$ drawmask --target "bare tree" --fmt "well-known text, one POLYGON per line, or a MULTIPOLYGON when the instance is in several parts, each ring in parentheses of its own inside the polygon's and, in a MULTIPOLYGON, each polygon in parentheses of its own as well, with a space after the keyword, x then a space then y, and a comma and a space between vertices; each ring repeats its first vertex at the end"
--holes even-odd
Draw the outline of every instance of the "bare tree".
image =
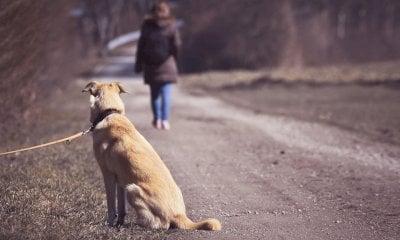
POLYGON ((295 18, 292 5, 291 0, 282 0, 282 7, 281 12, 283 17, 282 22, 283 25, 286 26, 287 31, 286 40, 286 44, 282 52, 281 62, 280 65, 283 66, 303 66, 303 56, 302 49, 299 45, 299 41, 298 36, 299 36, 298 29, 295 18))

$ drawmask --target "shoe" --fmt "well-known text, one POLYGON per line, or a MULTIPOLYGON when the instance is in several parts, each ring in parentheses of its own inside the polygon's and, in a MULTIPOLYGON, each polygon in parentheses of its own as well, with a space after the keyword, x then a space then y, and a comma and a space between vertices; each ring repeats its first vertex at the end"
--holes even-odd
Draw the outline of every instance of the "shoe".
POLYGON ((152 124, 154 128, 158 129, 162 129, 162 121, 160 120, 153 120, 152 124))
POLYGON ((171 127, 170 126, 169 122, 167 120, 163 120, 161 124, 162 125, 162 129, 166 130, 170 130, 171 127))

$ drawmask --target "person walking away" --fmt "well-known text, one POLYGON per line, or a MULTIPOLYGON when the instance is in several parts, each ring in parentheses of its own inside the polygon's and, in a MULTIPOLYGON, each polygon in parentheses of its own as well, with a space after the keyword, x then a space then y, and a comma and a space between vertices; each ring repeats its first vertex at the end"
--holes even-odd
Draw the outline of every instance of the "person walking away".
POLYGON ((155 128, 169 130, 170 126, 169 120, 171 104, 171 92, 172 84, 177 83, 178 77, 177 58, 181 43, 180 35, 176 24, 176 20, 171 14, 169 4, 165 1, 156 1, 149 15, 145 16, 141 29, 141 34, 137 48, 135 68, 135 72, 139 73, 143 71, 145 84, 149 84, 151 99, 151 106, 153 114, 153 119, 152 123, 155 128))

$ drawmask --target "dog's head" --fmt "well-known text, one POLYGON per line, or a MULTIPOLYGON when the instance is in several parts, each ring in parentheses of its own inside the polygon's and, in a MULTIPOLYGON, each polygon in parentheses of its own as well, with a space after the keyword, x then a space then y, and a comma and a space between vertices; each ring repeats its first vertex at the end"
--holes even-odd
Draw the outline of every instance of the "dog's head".
POLYGON ((90 118, 92 122, 99 114, 106 110, 110 109, 114 109, 119 110, 123 115, 125 111, 124 105, 120 96, 121 93, 126 93, 123 87, 118 83, 102 83, 94 81, 86 85, 86 87, 81 91, 90 93, 91 112, 91 116, 90 118))

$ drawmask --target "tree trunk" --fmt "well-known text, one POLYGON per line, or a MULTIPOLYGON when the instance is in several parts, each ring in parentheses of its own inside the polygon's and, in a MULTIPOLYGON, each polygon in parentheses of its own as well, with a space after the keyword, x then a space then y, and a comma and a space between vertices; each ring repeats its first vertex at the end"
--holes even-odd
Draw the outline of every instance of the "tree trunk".
POLYGON ((286 26, 287 32, 287 38, 286 45, 283 49, 281 58, 280 65, 284 67, 301 67, 303 64, 303 50, 298 40, 298 29, 293 11, 291 0, 282 0, 282 10, 281 8, 282 15, 282 25, 286 26))

